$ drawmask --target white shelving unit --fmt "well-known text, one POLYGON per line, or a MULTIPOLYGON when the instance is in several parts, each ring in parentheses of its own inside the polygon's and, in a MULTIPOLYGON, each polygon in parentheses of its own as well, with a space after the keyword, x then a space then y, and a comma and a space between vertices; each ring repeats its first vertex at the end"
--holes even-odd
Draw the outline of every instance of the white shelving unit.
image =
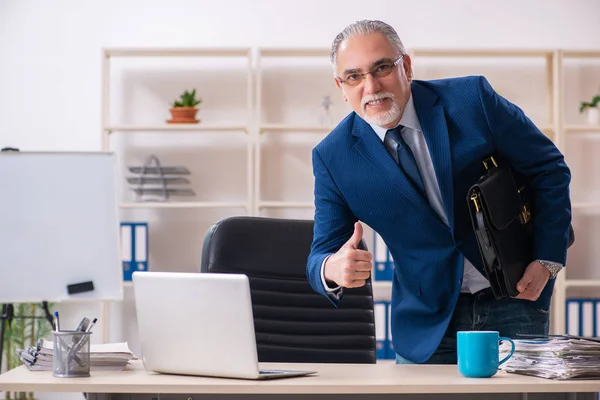
MULTIPOLYGON (((556 141, 560 134, 559 130, 560 114, 558 110, 558 94, 557 90, 559 77, 557 71, 559 60, 559 52, 554 50, 531 49, 419 49, 408 51, 413 61, 413 68, 415 72, 415 79, 426 79, 430 78, 419 75, 420 69, 426 69, 426 65, 420 65, 421 60, 430 59, 459 60, 471 62, 476 59, 485 64, 495 60, 502 61, 509 61, 523 60, 531 62, 538 62, 543 63, 545 87, 545 106, 547 114, 547 118, 543 120, 534 120, 538 128, 556 141)), ((470 69, 470 73, 487 75, 484 72, 470 69)), ((490 67, 490 70, 500 70, 504 67, 490 67)), ((468 66, 464 63, 460 67, 468 66)), ((492 81, 492 87, 496 82, 492 81)))
MULTIPOLYGON (((247 195, 245 201, 180 201, 158 202, 132 202, 122 201, 120 205, 121 211, 132 210, 153 210, 157 212, 168 212, 168 210, 196 210, 205 211, 209 209, 219 209, 230 210, 235 214, 251 214, 253 207, 253 195, 254 179, 252 159, 253 155, 252 124, 252 95, 254 86, 252 64, 252 52, 250 48, 233 48, 229 49, 215 48, 111 48, 102 50, 102 151, 111 151, 111 138, 117 135, 129 135, 133 134, 154 135, 175 132, 192 135, 221 134, 241 133, 245 134, 246 151, 246 164, 245 171, 247 184, 246 191, 247 195), (111 63, 117 58, 151 58, 155 59, 176 58, 202 58, 211 59, 234 58, 246 60, 246 99, 246 120, 242 123, 207 123, 201 122, 197 124, 168 124, 164 122, 137 124, 120 123, 112 120, 111 115, 111 63)), ((107 341, 109 336, 109 304, 104 301, 101 305, 101 320, 106 322, 103 326, 102 336, 103 341, 107 341)), ((131 282, 124 282, 124 288, 132 287, 131 282)), ((165 113, 168 107, 165 103, 165 113)))
POLYGON ((258 207, 262 209, 263 208, 314 208, 314 203, 306 202, 279 201, 258 201, 258 207))
MULTIPOLYGON (((590 240, 588 232, 578 231, 577 223, 583 220, 592 220, 600 217, 600 196, 595 195, 580 202, 580 193, 586 189, 577 186, 578 178, 588 174, 595 176, 600 175, 600 170, 594 168, 593 160, 580 160, 586 156, 569 150, 569 142, 575 139, 596 141, 600 140, 600 126, 574 122, 573 109, 579 107, 579 102, 585 98, 586 94, 577 90, 572 93, 566 92, 576 86, 566 82, 570 79, 568 69, 572 61, 576 64, 570 66, 578 70, 578 63, 594 60, 599 63, 595 66, 595 77, 596 81, 592 84, 588 81, 589 77, 581 77, 580 84, 586 89, 590 87, 595 90, 600 83, 600 51, 570 51, 558 50, 555 72, 558 84, 555 92, 557 100, 556 105, 557 113, 560 117, 558 129, 560 133, 559 148, 566 154, 568 164, 570 157, 573 162, 570 166, 577 165, 580 161, 584 165, 584 170, 572 170, 573 179, 572 184, 572 205, 576 242, 569 251, 566 270, 558 276, 555 290, 553 307, 554 331, 558 333, 565 333, 566 307, 566 301, 571 290, 590 289, 594 290, 600 299, 600 275, 583 278, 569 278, 577 273, 579 269, 586 269, 596 261, 595 257, 589 254, 591 249, 581 248, 582 244, 587 240, 588 247, 595 246, 593 243, 598 241, 598 237, 590 240), (587 253, 582 264, 578 263, 579 253, 587 253), (591 163, 592 170, 587 170, 591 163)), ((591 232, 597 236, 600 232, 591 232)))
MULTIPOLYGON (((144 49, 124 48, 103 49, 102 78, 102 151, 110 151, 110 136, 117 133, 138 132, 145 132, 145 133, 174 131, 195 133, 220 132, 244 132, 249 137, 251 132, 253 79, 252 64, 252 52, 250 48, 233 48, 229 49, 215 48, 148 48, 144 49), (247 122, 242 125, 235 124, 231 125, 223 124, 170 124, 142 125, 113 124, 110 117, 110 61, 117 57, 150 57, 154 58, 175 57, 234 57, 247 59, 247 122)), ((195 203, 189 202, 157 204, 142 204, 122 203, 121 208, 210 208, 214 207, 229 208, 240 208, 240 203, 222 202, 195 203)), ((247 184, 248 201, 242 205, 250 212, 251 208, 253 179, 252 166, 252 140, 248 138, 247 143, 247 184)))
MULTIPOLYGON (((262 199, 263 185, 263 137, 271 135, 284 135, 288 133, 307 134, 313 134, 322 135, 316 137, 315 144, 318 142, 318 138, 330 132, 333 126, 316 124, 292 123, 275 123, 264 120, 263 114, 268 107, 265 92, 265 76, 269 74, 268 68, 265 64, 270 60, 276 59, 327 59, 327 49, 313 49, 259 48, 257 52, 256 71, 255 116, 258 126, 258 133, 255 147, 254 168, 256 175, 254 193, 255 215, 260 215, 262 210, 271 209, 311 209, 315 205, 311 202, 262 199)), ((292 80, 294 75, 290 74, 292 80)))
POLYGON ((245 203, 231 202, 144 202, 142 203, 135 202, 131 203, 121 203, 120 207, 123 209, 156 208, 172 209, 177 208, 240 208, 249 209, 251 204, 244 202, 245 203))
MULTIPOLYGON (((247 199, 243 201, 202 201, 155 203, 122 202, 122 210, 146 209, 164 213, 171 209, 197 209, 201 212, 232 209, 241 210, 248 214, 297 212, 301 215, 310 215, 315 208, 312 198, 310 152, 303 150, 317 144, 339 121, 350 108, 337 108, 331 123, 324 124, 311 117, 319 106, 314 104, 314 97, 331 93, 334 104, 341 103, 341 97, 333 82, 333 76, 329 62, 329 49, 260 48, 254 49, 108 49, 103 51, 102 110, 102 149, 107 150, 114 135, 143 134, 149 136, 166 132, 203 135, 218 132, 224 135, 244 132, 246 140, 246 157, 247 199), (117 57, 241 57, 247 59, 247 102, 248 120, 243 123, 201 123, 197 125, 136 124, 119 123, 110 119, 109 113, 110 61, 117 57), (285 171, 278 171, 283 186, 297 183, 303 196, 274 196, 264 189, 275 183, 266 178, 281 166, 275 163, 268 167, 269 155, 266 147, 270 142, 284 143, 287 138, 295 138, 305 145, 292 157, 297 177, 284 177, 285 171), (310 59, 322 62, 317 68, 310 64, 310 59), (298 103, 297 96, 306 103, 298 103)), ((520 106, 557 145, 561 151, 568 153, 568 141, 571 136, 600 140, 600 126, 587 125, 565 117, 565 101, 564 61, 577 58, 600 59, 600 52, 576 52, 546 49, 414 49, 410 51, 416 79, 432 79, 450 76, 456 71, 486 75, 496 90, 520 106), (513 62, 526 65, 509 76, 493 79, 494 74, 510 72, 513 62), (536 81, 540 92, 534 95, 519 79, 536 81)), ((569 274, 561 273, 556 284, 552 308, 552 333, 562 333, 565 329, 565 304, 568 289, 585 287, 600 288, 600 275, 586 279, 567 279, 569 274)), ((573 214, 593 218, 600 217, 600 196, 573 200, 573 214)), ((376 298, 389 299, 392 283, 374 281, 374 294, 376 298)), ((277 153, 279 147, 272 151, 281 164, 288 162, 277 153)), ((288 150, 295 145, 292 139, 286 146, 288 150)), ((576 244, 569 253, 580 251, 576 244)))
POLYGON ((297 125, 269 124, 264 124, 260 126, 259 130, 261 134, 268 132, 274 133, 279 132, 296 132, 313 133, 326 134, 330 132, 335 126, 320 126, 316 125, 312 126, 306 125, 307 126, 297 125))
POLYGON ((565 129, 566 132, 573 133, 600 133, 600 126, 586 125, 566 125, 564 129, 565 129))
POLYGON ((131 126, 125 125, 105 126, 104 130, 108 133, 111 133, 120 131, 125 132, 132 131, 153 132, 178 131, 201 132, 225 132, 248 131, 248 127, 240 125, 239 126, 219 125, 188 125, 180 124, 168 125, 163 125, 131 126))

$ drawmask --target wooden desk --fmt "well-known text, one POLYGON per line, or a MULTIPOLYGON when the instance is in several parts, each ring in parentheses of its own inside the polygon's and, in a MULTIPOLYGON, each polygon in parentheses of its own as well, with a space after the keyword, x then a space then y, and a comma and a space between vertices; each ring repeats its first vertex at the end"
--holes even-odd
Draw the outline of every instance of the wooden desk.
POLYGON ((90 378, 53 378, 50 372, 30 372, 23 365, 0 376, 0 391, 67 392, 87 392, 89 400, 122 399, 199 399, 198 394, 202 394, 202 399, 262 398, 325 399, 372 398, 376 394, 380 398, 415 398, 419 399, 448 398, 523 399, 522 393, 529 393, 525 399, 596 399, 595 393, 600 392, 600 380, 589 381, 555 381, 500 372, 494 377, 486 379, 472 379, 461 377, 455 365, 407 365, 385 364, 364 365, 350 364, 261 364, 261 367, 272 369, 307 369, 319 371, 317 376, 290 378, 262 381, 168 375, 151 373, 144 370, 141 361, 134 361, 125 371, 113 372, 93 372, 90 378))

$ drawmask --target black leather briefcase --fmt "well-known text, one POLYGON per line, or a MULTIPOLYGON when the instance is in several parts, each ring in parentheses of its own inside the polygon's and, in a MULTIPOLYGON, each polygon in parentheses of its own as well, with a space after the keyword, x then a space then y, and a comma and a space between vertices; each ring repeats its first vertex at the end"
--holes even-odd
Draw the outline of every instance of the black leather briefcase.
MULTIPOLYGON (((532 217, 534 212, 533 195, 530 188, 517 182, 509 165, 499 165, 494 157, 490 157, 482 161, 487 172, 469 189, 467 199, 471 220, 478 244, 486 274, 494 296, 498 299, 517 296, 519 293, 516 288, 517 284, 522 277, 526 268, 533 260, 533 237, 534 231, 532 217)), ((571 225, 568 247, 573 243, 575 236, 571 225)))

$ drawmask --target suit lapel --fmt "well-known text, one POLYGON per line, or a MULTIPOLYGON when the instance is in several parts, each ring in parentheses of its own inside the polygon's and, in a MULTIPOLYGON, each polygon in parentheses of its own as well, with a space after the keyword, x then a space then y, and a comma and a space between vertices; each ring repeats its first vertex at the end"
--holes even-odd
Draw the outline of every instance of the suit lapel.
POLYGON ((436 94, 424 86, 417 82, 413 81, 412 86, 413 99, 418 118, 431 156, 450 228, 453 232, 454 223, 453 188, 453 179, 448 131, 443 108, 441 104, 436 102, 438 98, 436 94))
POLYGON ((357 139, 355 146, 356 150, 373 163, 378 171, 382 171, 382 176, 390 180, 390 186, 399 191, 402 195, 407 197, 412 201, 420 205, 426 204, 426 200, 415 188, 402 171, 396 162, 388 152, 381 140, 368 124, 360 116, 355 116, 352 133, 357 139))

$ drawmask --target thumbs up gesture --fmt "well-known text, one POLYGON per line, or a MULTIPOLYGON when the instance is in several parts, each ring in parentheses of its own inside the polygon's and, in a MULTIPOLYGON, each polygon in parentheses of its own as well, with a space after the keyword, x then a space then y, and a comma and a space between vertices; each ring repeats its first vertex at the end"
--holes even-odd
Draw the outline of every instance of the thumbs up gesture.
POLYGON ((363 236, 363 228, 359 221, 354 224, 354 230, 353 234, 347 242, 341 247, 339 251, 329 257, 326 262, 324 268, 324 274, 326 281, 335 282, 337 285, 348 288, 359 287, 363 286, 371 274, 372 266, 372 254, 365 250, 358 249, 358 246, 363 236))

